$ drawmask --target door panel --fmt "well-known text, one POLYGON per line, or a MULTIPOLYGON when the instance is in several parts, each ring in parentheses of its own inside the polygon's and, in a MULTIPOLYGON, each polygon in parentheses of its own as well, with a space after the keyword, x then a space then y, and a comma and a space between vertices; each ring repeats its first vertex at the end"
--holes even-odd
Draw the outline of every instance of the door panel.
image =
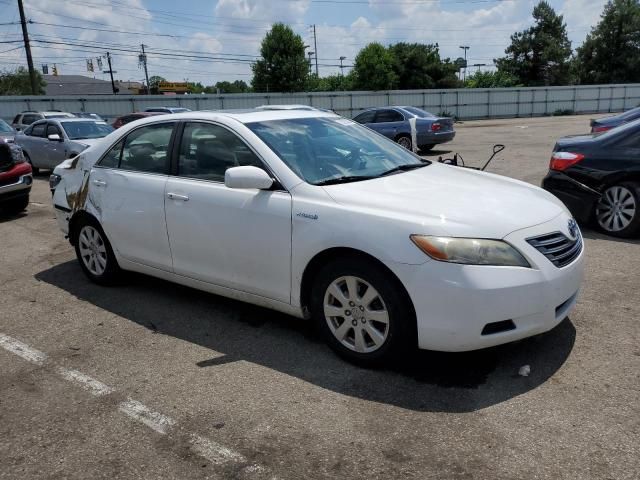
POLYGON ((64 160, 66 159, 66 150, 64 141, 57 142, 48 140, 48 135, 53 134, 57 134, 64 140, 62 132, 56 125, 51 123, 47 125, 45 137, 47 141, 44 147, 47 153, 46 161, 49 168, 54 168, 64 160))
POLYGON ((288 303, 290 299, 291 199, 289 192, 226 188, 223 182, 226 169, 236 166, 253 166, 265 168, 261 161, 242 139, 226 128, 210 123, 188 122, 183 130, 177 165, 179 177, 170 177, 166 187, 165 210, 175 273, 218 285, 229 287, 288 303))
POLYGON ((221 183, 181 178, 169 178, 165 191, 174 198, 166 198, 166 216, 175 273, 211 283, 229 287, 288 303, 290 299, 291 211, 291 198, 288 192, 253 190, 230 189, 221 183))

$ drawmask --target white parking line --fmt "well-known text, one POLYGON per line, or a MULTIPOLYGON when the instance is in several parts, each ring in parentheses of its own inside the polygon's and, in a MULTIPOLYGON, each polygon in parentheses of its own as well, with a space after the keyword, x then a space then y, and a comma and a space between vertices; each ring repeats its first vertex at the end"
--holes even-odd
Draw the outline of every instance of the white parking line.
POLYGON ((75 370, 62 367, 58 367, 57 372, 64 378, 69 381, 79 384, 84 389, 88 391, 95 396, 101 396, 108 395, 114 392, 115 390, 101 382, 75 370))
MULTIPOLYGON (((192 433, 188 435, 191 449, 200 456, 215 465, 238 464, 246 476, 263 476, 269 473, 267 469, 259 465, 253 464, 242 466, 248 462, 243 455, 207 438, 192 433)), ((118 405, 118 410, 151 428, 156 432, 164 435, 170 433, 171 429, 177 428, 177 422, 170 417, 154 411, 134 399, 129 398, 118 405)), ((95 379, 76 370, 54 365, 57 373, 66 380, 77 385, 97 397, 113 394, 115 389, 95 379)), ((30 362, 40 365, 44 365, 47 359, 47 355, 7 335, 0 333, 0 347, 30 362)))
POLYGON ((169 429, 177 423, 174 420, 167 416, 153 411, 140 402, 129 398, 118 405, 119 410, 132 418, 141 422, 157 432, 165 435, 169 429))
POLYGON ((19 356, 26 360, 39 365, 43 365, 47 358, 47 355, 9 336, 0 333, 0 346, 1 346, 10 352, 19 356))

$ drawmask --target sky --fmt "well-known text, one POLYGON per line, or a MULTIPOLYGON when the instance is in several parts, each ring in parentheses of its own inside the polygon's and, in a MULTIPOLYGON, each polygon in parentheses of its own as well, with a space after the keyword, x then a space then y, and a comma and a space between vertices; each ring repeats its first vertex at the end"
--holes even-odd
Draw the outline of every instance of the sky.
MULTIPOLYGON (((534 0, 189 0, 24 0, 26 18, 32 22, 28 25, 35 67, 57 65, 59 74, 79 74, 107 80, 109 76, 99 71, 96 59, 110 50, 116 79, 138 81, 145 77, 137 62, 142 43, 147 51, 149 76, 158 75, 172 81, 191 81, 211 85, 224 80, 251 80, 251 63, 259 57, 260 41, 274 22, 287 23, 301 36, 310 51, 316 52, 312 30, 316 26, 318 68, 321 76, 340 73, 340 57, 344 55, 344 74, 348 72, 360 48, 373 41, 387 44, 401 42, 439 43, 441 56, 453 59, 464 55, 461 45, 469 46, 467 53, 468 64, 488 64, 470 69, 489 69, 493 59, 503 55, 512 33, 527 28, 532 22, 534 0), (86 59, 93 59, 95 73, 87 72, 86 59)), ((0 70, 11 70, 26 64, 16 0, 0 0, 0 70)), ((550 0, 552 7, 564 17, 573 48, 579 46, 593 25, 598 21, 606 0, 550 0)))

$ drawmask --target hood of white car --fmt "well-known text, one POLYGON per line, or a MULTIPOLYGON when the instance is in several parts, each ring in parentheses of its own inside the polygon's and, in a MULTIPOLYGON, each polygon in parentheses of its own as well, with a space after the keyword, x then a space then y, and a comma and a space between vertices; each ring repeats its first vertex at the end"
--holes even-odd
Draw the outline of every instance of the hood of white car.
POLYGON ((391 216, 413 217, 425 230, 414 232, 430 234, 430 227, 437 227, 452 236, 486 238, 502 238, 514 231, 543 223, 567 211, 563 204, 551 194, 537 187, 509 178, 459 167, 446 166, 435 163, 419 169, 371 180, 341 184, 324 187, 326 192, 338 203, 347 207, 360 208, 364 211, 376 210, 391 216))

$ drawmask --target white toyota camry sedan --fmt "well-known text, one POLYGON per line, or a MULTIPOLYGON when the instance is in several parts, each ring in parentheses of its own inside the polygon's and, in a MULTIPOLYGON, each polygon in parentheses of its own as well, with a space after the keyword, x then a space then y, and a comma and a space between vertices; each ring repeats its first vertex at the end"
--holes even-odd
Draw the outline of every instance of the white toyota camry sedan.
POLYGON ((505 177, 423 160, 391 141, 354 122, 328 112, 296 110, 252 111, 191 112, 152 117, 128 124, 56 168, 51 178, 53 202, 60 226, 74 247, 80 264, 88 278, 100 284, 112 283, 123 270, 136 271, 315 321, 338 354, 358 363, 378 363, 404 347, 461 352, 509 342, 550 330, 569 314, 576 302, 583 274, 583 241, 577 225, 561 202, 542 189, 505 177))

